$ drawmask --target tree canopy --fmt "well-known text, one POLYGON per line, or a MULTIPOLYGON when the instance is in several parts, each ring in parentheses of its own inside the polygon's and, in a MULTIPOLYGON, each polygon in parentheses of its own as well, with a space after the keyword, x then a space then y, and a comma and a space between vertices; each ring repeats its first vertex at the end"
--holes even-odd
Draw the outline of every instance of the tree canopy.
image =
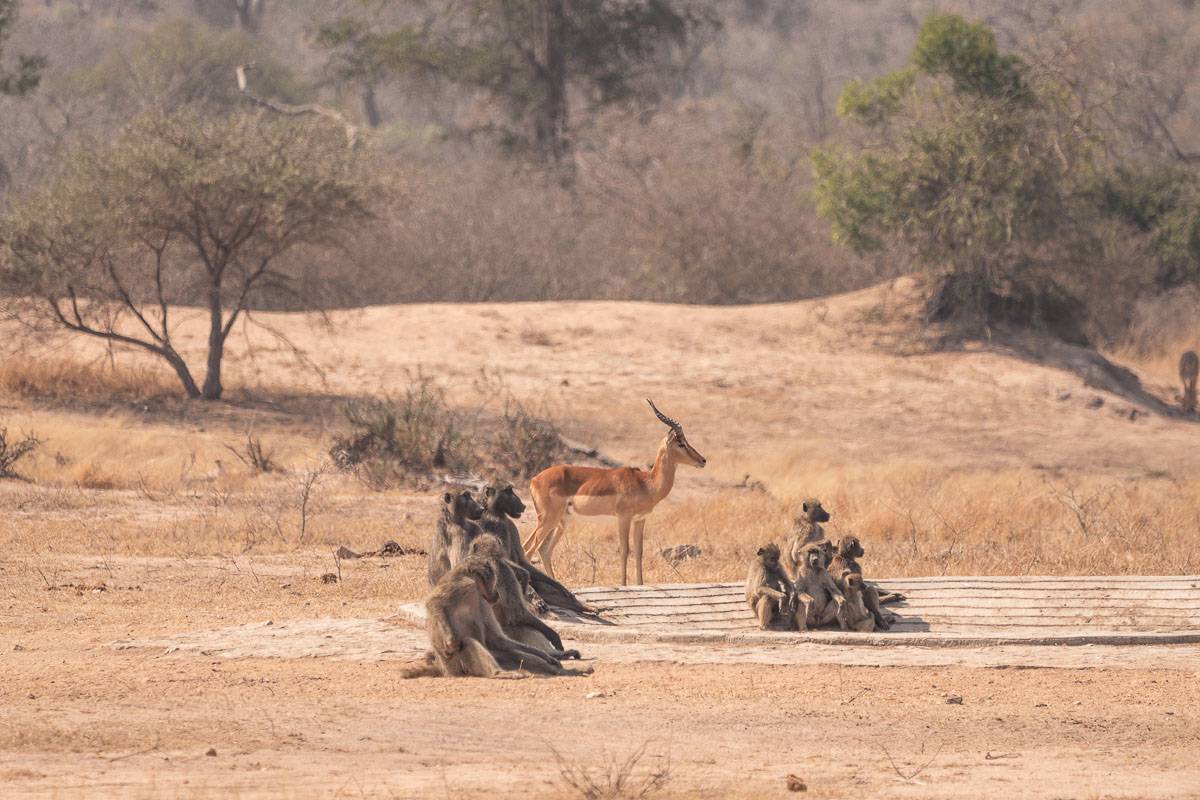
POLYGON ((244 112, 218 118, 187 109, 171 113, 154 112, 134 120, 109 144, 77 147, 59 177, 15 207, 0 223, 0 279, 20 298, 17 314, 50 320, 69 330, 152 352, 171 364, 188 396, 216 399, 223 393, 221 370, 225 340, 261 292, 295 292, 297 284, 284 256, 297 248, 334 246, 350 226, 368 219, 379 183, 366 172, 358 151, 347 148, 343 131, 322 121, 303 122, 244 112), (175 344, 172 308, 186 304, 200 304, 209 312, 207 368, 202 388, 175 344))

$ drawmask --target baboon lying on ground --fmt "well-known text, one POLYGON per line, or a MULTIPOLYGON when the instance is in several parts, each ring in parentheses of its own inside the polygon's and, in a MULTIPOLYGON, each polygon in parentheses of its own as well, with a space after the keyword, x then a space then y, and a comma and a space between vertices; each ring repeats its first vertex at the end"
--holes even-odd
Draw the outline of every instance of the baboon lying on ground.
POLYGON ((837 583, 842 591, 845 601, 840 612, 840 616, 844 621, 843 628, 859 632, 872 632, 876 625, 876 618, 864 603, 865 587, 861 574, 854 572, 846 572, 837 583))
POLYGON ((1182 407, 1184 411, 1195 412, 1197 404, 1197 377, 1200 372, 1200 357, 1194 351, 1188 350, 1181 355, 1179 363, 1179 375, 1183 386, 1182 407))
POLYGON ((482 517, 484 509, 474 499, 469 491, 444 493, 442 497, 442 510, 428 552, 427 576, 429 585, 433 586, 452 568, 466 558, 470 542, 483 532, 476 521, 482 517))
POLYGON ((804 628, 809 607, 800 604, 792 583, 779 562, 780 552, 777 544, 771 543, 758 549, 755 559, 751 561, 746 580, 745 594, 747 603, 756 616, 760 629, 765 630, 773 621, 782 620, 790 627, 804 628))
POLYGON ((557 632, 531 613, 525 599, 525 591, 528 586, 525 570, 507 559, 505 549, 499 538, 485 532, 471 543, 470 556, 489 560, 496 572, 496 589, 498 597, 492 604, 492 609, 505 634, 514 640, 538 649, 558 659, 581 657, 577 650, 564 651, 562 640, 557 632))
POLYGON ((581 613, 595 613, 594 609, 579 600, 563 585, 529 563, 522 546, 519 532, 513 520, 519 518, 525 510, 525 505, 516 494, 511 484, 493 481, 484 491, 484 513, 479 523, 483 530, 499 538, 508 560, 527 572, 531 589, 548 604, 560 608, 581 613))
MULTIPOLYGON (((856 559, 865 555, 865 551, 857 537, 849 536, 840 539, 828 570, 845 593, 843 582, 845 574, 857 574, 861 581, 862 571, 856 559)), ((880 593, 877 586, 864 583, 861 592, 864 605, 874 620, 874 626, 882 630, 890 630, 890 620, 884 617, 880 609, 880 593)))
POLYGON ((820 523, 829 521, 830 515, 823 508, 820 501, 813 497, 802 502, 802 512, 795 520, 786 545, 785 557, 791 575, 798 578, 803 565, 804 557, 803 553, 806 546, 825 538, 824 530, 820 523))
POLYGON ((499 601, 497 569, 494 560, 472 555, 443 575, 426 601, 427 626, 431 648, 424 665, 406 670, 405 677, 428 675, 494 677, 504 670, 524 670, 550 675, 578 675, 587 673, 564 669, 557 658, 505 636, 491 605, 499 601))
POLYGON ((827 570, 827 562, 825 550, 818 543, 809 545, 803 550, 802 559, 803 567, 795 583, 795 590, 802 605, 807 605, 806 626, 815 628, 831 623, 836 619, 844 631, 849 628, 841 611, 845 598, 835 583, 827 570))

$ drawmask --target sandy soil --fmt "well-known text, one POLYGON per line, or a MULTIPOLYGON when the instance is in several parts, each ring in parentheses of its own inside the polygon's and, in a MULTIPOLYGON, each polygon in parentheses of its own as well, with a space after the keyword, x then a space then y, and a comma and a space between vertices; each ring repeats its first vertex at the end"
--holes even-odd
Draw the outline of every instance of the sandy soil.
POLYGON ((594 675, 558 680, 397 680, 400 665, 422 649, 420 631, 375 620, 390 614, 393 570, 417 570, 419 558, 347 565, 342 585, 321 585, 322 558, 299 555, 201 560, 63 557, 48 564, 60 588, 37 587, 7 563, 3 565, 5 624, 0 646, 0 782, 3 797, 158 796, 582 797, 566 780, 570 769, 583 770, 605 787, 610 773, 644 747, 644 755, 628 771, 635 787, 669 766, 660 797, 773 797, 786 795, 787 774, 801 776, 813 797, 976 797, 1003 793, 1032 797, 1190 797, 1200 793, 1200 678, 1196 647, 1060 649, 1039 660, 1004 648, 990 654, 899 648, 686 648, 582 643, 594 675), (270 650, 271 658, 228 649, 238 638, 222 628, 247 626, 307 629, 308 646, 270 650), (303 619, 334 619, 322 634, 303 619), (313 636, 328 640, 323 657, 313 655, 313 636), (159 638, 133 647, 115 642, 159 638))
MULTIPOLYGON (((0 410, 15 428, 51 422, 96 430, 94 459, 117 446, 130 471, 162 450, 160 472, 176 471, 180 446, 200 456, 182 488, 8 483, 0 488, 7 515, 0 527, 0 796, 632 797, 655 772, 666 772, 656 797, 781 797, 792 773, 817 797, 1200 797, 1200 676, 1195 647, 1058 650, 1034 655, 998 650, 972 658, 922 650, 698 649, 584 644, 595 674, 563 680, 398 680, 399 663, 420 649, 420 634, 377 622, 422 592, 421 557, 343 564, 343 580, 325 585, 330 541, 373 547, 387 534, 414 544, 434 504, 425 495, 345 493, 326 501, 318 547, 250 526, 274 509, 270 484, 228 485, 204 473, 251 416, 243 409, 95 413, 0 397, 0 410), (329 648, 268 653, 230 649, 234 636, 195 633, 330 618, 329 648), (580 770, 609 790, 627 772, 623 793, 579 791, 580 770), (155 646, 114 647, 131 639, 155 646)), ((887 315, 905 301, 877 291, 829 301, 722 310, 629 303, 572 303, 382 308, 335 314, 335 331, 298 316, 268 315, 324 373, 299 371, 287 350, 262 337, 250 361, 240 336, 230 363, 230 381, 334 393, 398 391, 416 369, 436 376, 465 398, 483 366, 498 367, 521 397, 545 402, 572 435, 633 462, 649 459, 662 430, 641 403, 648 394, 681 420, 713 466, 680 480, 674 511, 751 471, 774 491, 796 492, 792 478, 831 465, 929 464, 941 468, 1075 470, 1124 481, 1192 479, 1200 470, 1194 423, 1145 410, 1140 399, 1098 388, 1086 371, 1037 362, 998 347, 937 351, 887 315)), ((322 446, 325 424, 255 409, 294 466, 322 446)), ((707 529, 697 541, 732 564, 734 551, 707 529)), ((690 579, 722 579, 701 562, 680 567, 690 579)), ((1151 382, 1152 394, 1171 400, 1170 386, 1151 382)), ((994 534, 982 526, 970 535, 986 544, 994 534)))

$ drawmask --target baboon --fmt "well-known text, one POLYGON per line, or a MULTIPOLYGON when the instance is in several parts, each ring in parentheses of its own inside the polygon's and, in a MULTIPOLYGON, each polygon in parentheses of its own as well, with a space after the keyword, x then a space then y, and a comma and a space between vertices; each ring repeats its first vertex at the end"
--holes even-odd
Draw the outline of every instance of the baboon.
POLYGON ((547 653, 557 659, 581 657, 577 650, 564 650, 562 640, 557 632, 531 613, 525 599, 525 591, 528 586, 527 574, 524 569, 508 560, 505 547, 497 537, 486 532, 472 541, 470 548, 470 556, 490 560, 496 572, 496 589, 498 597, 493 603, 493 611, 505 634, 514 640, 547 653))
POLYGON ((756 616, 760 629, 765 630, 774 620, 784 620, 789 627, 794 625, 803 628, 809 608, 801 606, 791 582, 780 563, 780 550, 776 544, 771 543, 758 549, 754 560, 750 563, 745 586, 745 594, 747 603, 756 616))
POLYGON ((483 531, 477 523, 483 513, 483 508, 474 499, 469 491, 443 493, 442 499, 443 505, 428 554, 427 576, 430 587, 436 585, 442 576, 466 558, 470 542, 483 531))
POLYGON ((595 609, 580 601, 563 585, 529 563, 522 546, 518 530, 513 520, 519 518, 525 510, 525 505, 514 491, 512 485, 502 482, 493 482, 484 489, 484 513, 480 521, 482 529, 500 539, 508 560, 526 571, 532 591, 549 605, 580 613, 595 613, 595 609))
POLYGON ((803 560, 803 552, 807 545, 825 539, 824 530, 820 523, 829 521, 830 515, 822 506, 820 501, 813 497, 802 502, 802 512, 795 520, 787 542, 786 561, 790 569, 790 574, 798 578, 803 560))
POLYGON ((876 617, 865 605, 864 600, 866 589, 861 573, 853 572, 845 572, 838 583, 846 600, 839 611, 841 625, 844 631, 848 629, 859 632, 871 632, 875 629, 876 617))
MULTIPOLYGON (((498 577, 495 562, 484 557, 468 557, 441 578, 426 602, 427 626, 432 652, 431 662, 446 676, 495 677, 502 670, 524 670, 550 675, 584 674, 564 668, 554 657, 509 638, 504 634, 491 605, 499 602, 498 577)), ((417 670, 408 675, 428 674, 417 670)))
POLYGON ((1200 371, 1200 358, 1195 351, 1187 350, 1181 356, 1179 362, 1179 374, 1183 387, 1182 407, 1184 411, 1191 413, 1196 412, 1197 400, 1197 376, 1200 371))
MULTIPOLYGON (((846 536, 838 541, 836 554, 832 559, 829 570, 844 592, 843 576, 847 574, 857 574, 861 579, 862 571, 856 559, 866 554, 857 536, 846 536)), ((880 594, 878 587, 864 582, 862 590, 862 600, 874 621, 874 626, 882 630, 890 630, 890 622, 882 613, 880 607, 880 594)))
POLYGON ((795 583, 795 590, 802 604, 807 604, 809 610, 806 616, 807 627, 820 627, 837 620, 842 629, 846 629, 844 618, 839 612, 846 600, 827 570, 827 558, 824 549, 818 544, 811 544, 803 550, 802 560, 803 568, 795 583))

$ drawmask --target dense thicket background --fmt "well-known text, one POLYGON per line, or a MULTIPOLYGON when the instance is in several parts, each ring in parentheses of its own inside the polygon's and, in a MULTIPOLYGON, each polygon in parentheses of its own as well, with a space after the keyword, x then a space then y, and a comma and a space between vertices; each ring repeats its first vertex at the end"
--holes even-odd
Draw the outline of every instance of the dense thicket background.
POLYGON ((284 0, 27 0, 18 5, 0 52, 0 71, 12 84, 0 97, 0 204, 11 205, 53 176, 69 148, 107 140, 133 116, 190 107, 215 115, 237 113, 249 104, 238 92, 233 68, 253 61, 249 84, 256 95, 283 103, 318 103, 360 125, 370 160, 393 189, 376 223, 335 250, 289 252, 295 278, 311 291, 256 295, 260 307, 294 307, 297 296, 337 305, 424 300, 641 299, 696 303, 739 303, 803 298, 860 287, 911 270, 920 248, 856 249, 832 243, 830 221, 818 212, 812 153, 851 144, 860 154, 879 144, 862 135, 861 120, 839 115, 839 97, 852 78, 867 82, 908 66, 922 23, 933 13, 956 12, 993 30, 1001 52, 1014 55, 1055 113, 1040 114, 1028 141, 1040 143, 1037 158, 1070 160, 1072 201, 1086 195, 1095 214, 1086 241, 1069 231, 1033 242, 1039 266, 1064 272, 1063 287, 1086 298, 1100 333, 1116 337, 1135 320, 1137 302, 1191 291, 1200 245, 1200 202, 1193 172, 1199 160, 1200 11, 1191 0, 961 0, 688 0, 574 4, 559 33, 567 51, 546 50, 544 29, 513 27, 528 10, 552 15, 560 1, 385 2, 284 0), (549 97, 545 73, 563 59, 565 97, 549 97), (36 67, 45 59, 37 87, 17 86, 23 66, 36 67))

